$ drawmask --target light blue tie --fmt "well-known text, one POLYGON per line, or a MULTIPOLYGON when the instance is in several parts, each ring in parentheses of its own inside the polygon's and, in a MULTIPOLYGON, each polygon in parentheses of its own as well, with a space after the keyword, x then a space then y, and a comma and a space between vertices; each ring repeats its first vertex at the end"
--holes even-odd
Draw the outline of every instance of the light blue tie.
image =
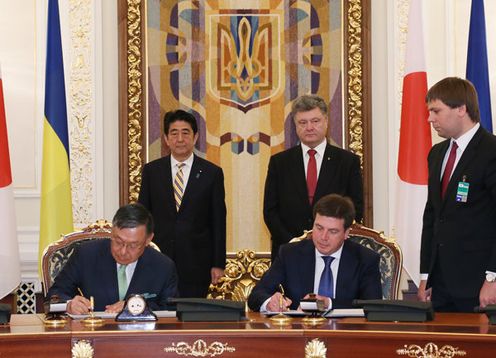
POLYGON ((334 290, 333 277, 331 268, 331 264, 335 257, 329 256, 322 256, 325 266, 321 276, 319 285, 318 294, 326 297, 333 298, 334 294, 333 295, 334 290))
POLYGON ((127 265, 120 265, 118 269, 118 270, 117 274, 118 278, 119 300, 123 300, 125 298, 128 287, 128 284, 126 274, 126 269, 127 265))

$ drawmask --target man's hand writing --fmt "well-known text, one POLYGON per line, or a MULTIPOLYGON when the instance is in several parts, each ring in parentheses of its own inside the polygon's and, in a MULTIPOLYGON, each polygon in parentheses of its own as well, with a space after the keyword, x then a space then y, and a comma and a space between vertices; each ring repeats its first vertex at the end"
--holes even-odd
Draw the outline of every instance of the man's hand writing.
POLYGON ((273 312, 280 312, 288 310, 288 309, 292 303, 292 301, 288 298, 283 296, 280 292, 276 292, 270 299, 267 305, 267 310, 273 312))
POLYGON ((77 295, 73 297, 73 298, 67 305, 67 313, 74 314, 88 314, 90 309, 90 301, 86 298, 82 296, 78 295, 77 295))

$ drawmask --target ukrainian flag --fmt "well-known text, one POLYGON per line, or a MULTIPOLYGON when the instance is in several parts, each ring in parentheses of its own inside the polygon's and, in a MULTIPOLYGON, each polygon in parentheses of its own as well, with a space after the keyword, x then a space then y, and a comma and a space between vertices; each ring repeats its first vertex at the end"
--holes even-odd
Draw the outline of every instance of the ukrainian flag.
POLYGON ((61 235, 73 231, 72 201, 71 194, 69 159, 69 146, 63 63, 58 0, 49 0, 48 8, 47 48, 45 90, 45 103, 43 131, 42 177, 41 188, 40 231, 39 249, 40 263, 41 268, 41 256, 46 246, 59 239, 61 235))

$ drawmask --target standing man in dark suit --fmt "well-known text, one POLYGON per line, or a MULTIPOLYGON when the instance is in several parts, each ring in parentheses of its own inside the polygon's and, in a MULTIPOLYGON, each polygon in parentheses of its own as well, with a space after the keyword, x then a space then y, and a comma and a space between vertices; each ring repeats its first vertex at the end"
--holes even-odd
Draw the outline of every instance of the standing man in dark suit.
POLYGON ((452 77, 437 82, 427 93, 426 100, 430 114, 429 121, 440 136, 448 139, 433 146, 428 157, 429 174, 427 203, 424 211, 421 250, 421 281, 417 295, 421 301, 432 300, 434 309, 438 311, 450 311, 473 312, 474 307, 496 303, 496 138, 481 127, 477 95, 474 87, 469 81, 452 77))
POLYGON ((155 242, 161 250, 173 259, 176 264, 179 278, 179 293, 181 297, 206 297, 210 282, 214 284, 223 276, 226 257, 226 214, 224 182, 223 172, 221 168, 193 154, 193 149, 198 137, 198 129, 195 117, 190 113, 180 110, 165 113, 164 120, 164 137, 171 151, 169 155, 146 164, 143 170, 139 202, 149 209, 155 221, 155 242))
POLYGON ((346 241, 355 215, 353 204, 350 199, 336 194, 330 194, 320 199, 314 206, 314 221, 311 239, 304 239, 298 242, 282 245, 276 259, 249 296, 248 304, 251 309, 257 311, 280 311, 288 308, 297 309, 302 298, 307 298, 309 293, 317 293, 317 299, 324 300, 327 308, 351 308, 353 299, 378 299, 382 298, 382 293, 378 254, 354 242, 346 241), (285 297, 281 297, 280 286, 284 288, 285 297))
POLYGON ((295 100, 292 105, 292 113, 296 128, 296 132, 301 144, 297 146, 272 156, 269 163, 264 196, 264 220, 270 232, 272 245, 271 254, 273 261, 280 245, 288 242, 294 237, 302 235, 304 230, 312 228, 312 210, 313 204, 326 194, 335 193, 351 197, 356 209, 356 220, 361 221, 363 217, 363 188, 359 157, 350 152, 328 144, 326 138, 328 126, 328 112, 327 105, 323 99, 314 95, 304 95, 295 100))
POLYGON ((89 296, 94 297, 95 311, 120 312, 124 306, 124 300, 128 294, 144 294, 149 306, 153 310, 168 309, 168 298, 177 296, 177 276, 175 267, 172 260, 158 251, 148 246, 153 237, 153 220, 150 213, 141 204, 132 204, 121 207, 113 218, 111 240, 99 239, 84 243, 77 247, 62 270, 56 277, 47 294, 47 298, 57 295, 61 299, 70 300, 67 305, 67 312, 74 314, 85 314, 89 312, 90 304, 89 296))

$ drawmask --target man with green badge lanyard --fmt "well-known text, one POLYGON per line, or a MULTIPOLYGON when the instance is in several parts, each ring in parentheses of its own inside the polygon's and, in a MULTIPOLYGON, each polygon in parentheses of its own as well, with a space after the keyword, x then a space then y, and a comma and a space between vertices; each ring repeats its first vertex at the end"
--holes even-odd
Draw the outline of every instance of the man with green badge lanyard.
POLYGON ((496 137, 486 131, 480 124, 480 115, 476 90, 470 81, 450 76, 438 82, 427 92, 426 101, 430 113, 429 121, 440 136, 447 139, 433 146, 428 157, 429 176, 428 187, 428 196, 423 218, 420 268, 421 278, 418 294, 420 301, 431 301, 436 311, 457 312, 472 312, 476 306, 484 307, 496 303, 496 137))

